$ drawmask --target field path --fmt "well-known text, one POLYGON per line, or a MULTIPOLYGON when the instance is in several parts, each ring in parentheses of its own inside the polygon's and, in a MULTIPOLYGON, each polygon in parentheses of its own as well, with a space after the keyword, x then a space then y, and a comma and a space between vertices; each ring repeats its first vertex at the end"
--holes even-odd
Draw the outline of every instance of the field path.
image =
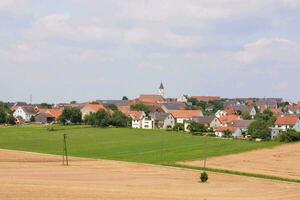
MULTIPOLYGON (((300 179, 300 143, 296 143, 290 144, 283 145, 270 149, 265 149, 259 150, 238 154, 219 157, 214 158, 207 160, 207 166, 211 168, 223 169, 227 169, 236 171, 254 173, 260 174, 271 175, 288 178, 296 179, 300 179)), ((203 161, 192 161, 188 162, 181 162, 180 164, 192 166, 203 166, 203 161)))
POLYGON ((158 166, 113 161, 91 160, 72 158, 69 167, 61 166, 61 157, 40 154, 12 151, 0 150, 0 199, 10 200, 31 199, 29 200, 52 199, 68 200, 87 199, 120 199, 125 200, 176 199, 199 200, 203 199, 216 200, 233 200, 237 199, 256 200, 262 199, 267 200, 285 199, 294 200, 300 199, 300 184, 294 184, 243 177, 209 173, 209 182, 205 184, 198 183, 199 172, 158 166))

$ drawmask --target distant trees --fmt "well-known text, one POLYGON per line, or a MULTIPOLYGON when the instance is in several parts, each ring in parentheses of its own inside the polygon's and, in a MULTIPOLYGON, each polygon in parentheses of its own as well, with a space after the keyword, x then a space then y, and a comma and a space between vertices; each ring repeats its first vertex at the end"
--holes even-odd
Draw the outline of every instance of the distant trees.
POLYGON ((6 123, 7 117, 7 113, 2 109, 0 109, 0 124, 2 124, 6 123))
POLYGON ((11 125, 15 124, 15 117, 14 119, 12 111, 9 108, 6 103, 0 102, 0 124, 11 124, 11 125))
POLYGON ((243 112, 242 115, 242 119, 247 120, 251 120, 252 118, 249 112, 243 112))
POLYGON ((82 115, 81 111, 77 108, 65 108, 63 112, 59 119, 60 122, 65 125, 66 124, 68 123, 77 124, 82 122, 82 115))
POLYGON ((111 109, 113 111, 118 111, 118 107, 114 104, 108 104, 104 107, 111 109))
POLYGON ((138 104, 131 105, 131 110, 138 111, 144 111, 145 113, 149 113, 150 111, 150 107, 142 103, 136 103, 138 104))
POLYGON ((127 96, 123 96, 122 99, 123 100, 129 100, 127 96))
POLYGON ((300 132, 298 132, 294 130, 290 129, 291 130, 288 130, 279 134, 277 137, 277 139, 281 142, 295 142, 300 141, 300 132))
POLYGON ((188 127, 188 128, 192 134, 202 134, 207 131, 207 129, 204 124, 195 122, 193 122, 195 121, 191 122, 189 126, 188 127))
POLYGON ((184 131, 184 124, 180 123, 176 123, 173 128, 174 131, 184 131))
POLYGON ((51 109, 52 107, 52 105, 47 103, 42 103, 39 105, 43 108, 51 109))
POLYGON ((273 126, 276 120, 276 117, 274 116, 272 111, 268 109, 265 110, 261 113, 257 113, 256 117, 255 115, 255 120, 262 121, 263 121, 269 125, 267 126, 273 126))
POLYGON ((255 138, 259 138, 269 140, 271 137, 271 131, 267 122, 262 120, 256 120, 249 125, 248 130, 248 134, 252 136, 251 137, 255 139, 255 138))
POLYGON ((187 106, 187 109, 198 110, 202 110, 203 114, 206 115, 211 115, 218 111, 219 110, 223 110, 224 108, 224 102, 221 100, 211 101, 207 102, 203 101, 199 101, 195 98, 189 98, 188 101, 193 105, 191 106, 187 106))
POLYGON ((104 110, 102 109, 94 113, 90 113, 89 115, 85 116, 85 118, 84 120, 86 124, 96 127, 104 127, 111 126, 120 127, 124 127, 128 126, 129 122, 130 119, 121 112, 120 111, 116 111, 111 115, 107 112, 104 110))

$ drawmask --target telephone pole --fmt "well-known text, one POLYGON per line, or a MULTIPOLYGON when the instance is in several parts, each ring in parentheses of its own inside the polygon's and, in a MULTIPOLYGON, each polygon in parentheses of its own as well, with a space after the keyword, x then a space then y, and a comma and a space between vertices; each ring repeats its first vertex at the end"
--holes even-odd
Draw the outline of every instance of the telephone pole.
POLYGON ((63 134, 63 165, 68 166, 69 162, 68 163, 68 158, 67 143, 67 134, 63 134))

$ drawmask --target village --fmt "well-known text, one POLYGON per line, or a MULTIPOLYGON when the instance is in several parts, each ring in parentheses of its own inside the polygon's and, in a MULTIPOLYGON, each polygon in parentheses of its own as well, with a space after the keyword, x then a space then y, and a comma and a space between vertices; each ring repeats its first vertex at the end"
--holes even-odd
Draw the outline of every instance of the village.
POLYGON ((15 124, 19 125, 34 124, 43 124, 50 125, 62 122, 61 117, 66 110, 71 109, 77 110, 79 115, 77 120, 66 119, 65 122, 70 124, 83 123, 100 126, 104 124, 90 123, 87 120, 89 116, 102 110, 110 116, 119 113, 124 123, 113 123, 112 126, 130 127, 134 129, 161 129, 192 133, 196 135, 206 135, 230 138, 265 140, 274 139, 281 133, 285 133, 289 130, 300 131, 300 103, 287 102, 280 98, 246 98, 224 99, 218 96, 194 96, 182 95, 177 98, 166 98, 164 85, 161 83, 158 89, 158 94, 143 94, 135 99, 129 99, 125 96, 120 100, 97 100, 92 102, 80 103, 74 102, 51 105, 46 103, 40 104, 28 104, 24 102, 9 103, 5 104, 9 107, 12 117, 7 112, 7 120, 2 120, 2 124, 15 124), (250 134, 248 129, 252 126, 250 134), (255 134, 255 131, 260 133, 255 134))

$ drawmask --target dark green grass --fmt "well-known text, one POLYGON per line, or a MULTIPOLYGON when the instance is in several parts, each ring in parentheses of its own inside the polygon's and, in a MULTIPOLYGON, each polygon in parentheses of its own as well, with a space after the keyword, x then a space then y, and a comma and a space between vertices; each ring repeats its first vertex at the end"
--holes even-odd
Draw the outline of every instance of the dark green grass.
POLYGON ((277 142, 256 142, 232 140, 226 140, 217 138, 194 136, 187 134, 173 132, 169 132, 162 130, 140 130, 128 129, 106 128, 107 129, 76 126, 63 127, 61 126, 56 126, 54 131, 48 131, 46 127, 38 126, 27 126, 23 127, 16 127, 0 128, 0 148, 44 153, 62 155, 62 134, 68 133, 68 143, 69 155, 74 156, 101 159, 119 160, 126 161, 157 164, 171 164, 180 161, 201 159, 205 158, 238 153, 263 148, 270 148, 280 144, 277 142))

